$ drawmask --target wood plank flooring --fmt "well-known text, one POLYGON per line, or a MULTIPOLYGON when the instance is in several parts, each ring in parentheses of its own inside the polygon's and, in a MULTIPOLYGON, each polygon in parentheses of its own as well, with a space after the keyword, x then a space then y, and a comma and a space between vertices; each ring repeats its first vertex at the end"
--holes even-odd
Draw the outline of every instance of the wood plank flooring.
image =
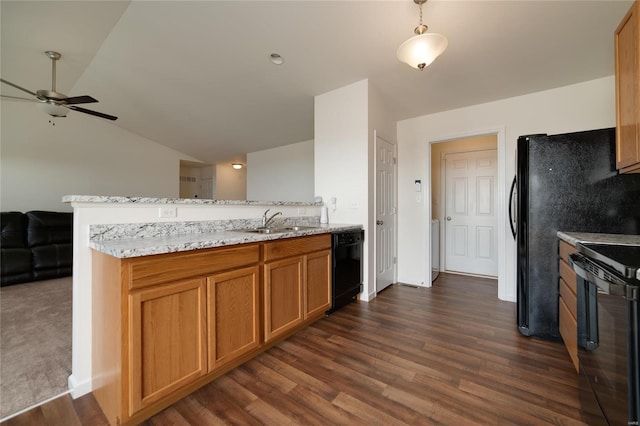
MULTIPOLYGON (((442 274, 431 289, 394 285, 384 291, 371 303, 353 303, 316 323, 147 420, 143 425, 407 425, 536 425, 545 424, 568 425, 599 424, 599 420, 581 413, 579 395, 584 392, 562 343, 524 337, 516 329, 515 304, 497 300, 497 285, 494 280, 442 274)), ((107 422, 91 394, 76 400, 63 397, 7 421, 1 425, 101 425, 107 422)))

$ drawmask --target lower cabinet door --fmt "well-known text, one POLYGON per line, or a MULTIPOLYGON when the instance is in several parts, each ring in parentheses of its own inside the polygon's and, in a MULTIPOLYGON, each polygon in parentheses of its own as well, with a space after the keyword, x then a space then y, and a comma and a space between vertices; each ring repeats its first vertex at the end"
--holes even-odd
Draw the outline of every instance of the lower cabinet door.
POLYGON ((559 330, 565 345, 576 370, 579 374, 579 366, 577 338, 577 320, 572 314, 570 309, 562 296, 558 298, 559 308, 559 330))
POLYGON ((326 312, 331 306, 331 250, 326 250, 314 253, 305 256, 306 260, 305 277, 305 318, 326 312))
POLYGON ((265 264, 264 283, 264 290, 265 342, 268 342, 293 328, 304 320, 303 305, 303 257, 295 257, 265 264))
POLYGON ((208 358, 208 367, 211 372, 221 366, 258 347, 260 343, 259 338, 259 267, 255 266, 215 275, 207 278, 208 358))
POLYGON ((129 407, 130 415, 152 403, 172 394, 175 390, 194 381, 206 373, 205 296, 205 278, 174 282, 166 285, 152 287, 130 293, 130 331, 129 342, 131 355, 129 369, 129 407))

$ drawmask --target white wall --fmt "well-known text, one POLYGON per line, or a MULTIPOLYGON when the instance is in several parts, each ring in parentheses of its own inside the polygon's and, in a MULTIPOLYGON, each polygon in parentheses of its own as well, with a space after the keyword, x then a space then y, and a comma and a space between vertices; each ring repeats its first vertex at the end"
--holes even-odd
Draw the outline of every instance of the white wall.
MULTIPOLYGON (((363 80, 350 85, 315 97, 314 118, 315 194, 322 197, 326 204, 331 197, 336 198, 335 209, 329 208, 329 223, 345 223, 362 224, 365 230, 365 238, 369 238, 368 214, 368 80, 363 80)), ((361 297, 368 301, 372 278, 367 272, 369 253, 366 245, 363 251, 364 262, 363 293, 361 297)))
POLYGON ((70 207, 60 201, 64 195, 75 194, 136 196, 176 198, 179 193, 179 159, 195 159, 119 128, 114 123, 73 111, 65 118, 56 118, 54 126, 49 123, 50 117, 38 109, 34 103, 2 100, 1 104, 0 189, 0 208, 4 211, 12 210, 19 211, 39 210, 70 211, 70 207))
POLYGON ((369 300, 375 297, 375 272, 373 236, 375 229, 373 214, 374 167, 373 158, 375 143, 374 133, 379 132, 381 136, 385 135, 391 143, 394 139, 395 128, 382 99, 374 88, 370 87, 368 80, 363 80, 315 97, 314 120, 315 194, 321 196, 326 203, 332 197, 336 198, 335 210, 329 207, 329 223, 362 224, 365 231, 365 240, 363 269, 364 273, 362 300, 369 300))
POLYGON ((279 147, 255 152, 247 154, 247 200, 296 201, 314 201, 314 141, 310 140, 279 147))
MULTIPOLYGON (((424 182, 430 182, 431 166, 428 160, 430 153, 428 149, 430 142, 447 140, 475 134, 486 134, 488 129, 504 128, 506 137, 506 152, 502 153, 504 173, 498 189, 500 201, 506 206, 510 182, 515 172, 514 158, 517 136, 535 133, 545 133, 552 134, 615 126, 615 78, 611 76, 574 85, 450 111, 424 116, 398 122, 398 146, 399 182, 420 179, 424 182)), ((426 186, 429 190, 423 203, 417 204, 412 187, 399 186, 399 226, 398 281, 416 284, 430 281, 424 263, 430 258, 428 217, 430 217, 430 183, 426 186)), ((504 263, 506 280, 499 292, 500 299, 516 301, 515 278, 515 244, 509 231, 503 232, 506 248, 504 263)), ((508 215, 500 225, 504 230, 508 228, 508 215)))
POLYGON ((246 168, 238 169, 240 170, 235 169, 229 164, 216 164, 215 183, 215 194, 217 199, 224 200, 247 200, 247 179, 246 168))

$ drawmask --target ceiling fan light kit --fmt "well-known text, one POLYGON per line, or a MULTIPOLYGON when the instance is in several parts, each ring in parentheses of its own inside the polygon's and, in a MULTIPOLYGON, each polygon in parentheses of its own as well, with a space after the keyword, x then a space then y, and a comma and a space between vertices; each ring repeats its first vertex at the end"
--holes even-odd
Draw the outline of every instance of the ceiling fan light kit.
POLYGON ((66 108, 49 101, 38 102, 37 107, 46 113, 53 117, 66 117, 69 110, 66 108))
POLYGON ((397 58, 412 67, 422 71, 425 67, 429 65, 439 56, 445 51, 448 45, 448 41, 446 37, 440 34, 434 33, 427 33, 428 27, 422 23, 422 5, 428 0, 412 0, 419 5, 420 13, 420 20, 419 24, 414 30, 415 36, 402 43, 397 50, 397 58))
POLYGON ((94 98, 88 95, 69 97, 56 91, 56 62, 63 56, 59 53, 54 51, 46 51, 44 54, 52 60, 52 90, 38 90, 34 92, 20 86, 0 78, 1 82, 31 95, 35 97, 35 99, 20 98, 12 96, 8 96, 2 95, 3 98, 10 99, 34 101, 38 103, 38 107, 52 117, 66 117, 69 110, 73 110, 106 119, 111 120, 117 120, 116 116, 102 113, 75 106, 76 104, 93 103, 99 102, 94 98))

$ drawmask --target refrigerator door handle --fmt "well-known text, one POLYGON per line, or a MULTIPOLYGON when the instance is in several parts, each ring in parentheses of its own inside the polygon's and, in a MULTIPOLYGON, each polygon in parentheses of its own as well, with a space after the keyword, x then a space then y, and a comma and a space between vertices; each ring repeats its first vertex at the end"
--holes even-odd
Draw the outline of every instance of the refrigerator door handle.
POLYGON ((517 176, 514 176, 513 181, 511 187, 509 201, 509 217, 510 225, 513 236, 515 240, 517 235, 516 226, 514 219, 517 220, 515 216, 518 212, 514 212, 514 204, 513 206, 515 190, 517 190, 516 186, 517 182, 517 176))

